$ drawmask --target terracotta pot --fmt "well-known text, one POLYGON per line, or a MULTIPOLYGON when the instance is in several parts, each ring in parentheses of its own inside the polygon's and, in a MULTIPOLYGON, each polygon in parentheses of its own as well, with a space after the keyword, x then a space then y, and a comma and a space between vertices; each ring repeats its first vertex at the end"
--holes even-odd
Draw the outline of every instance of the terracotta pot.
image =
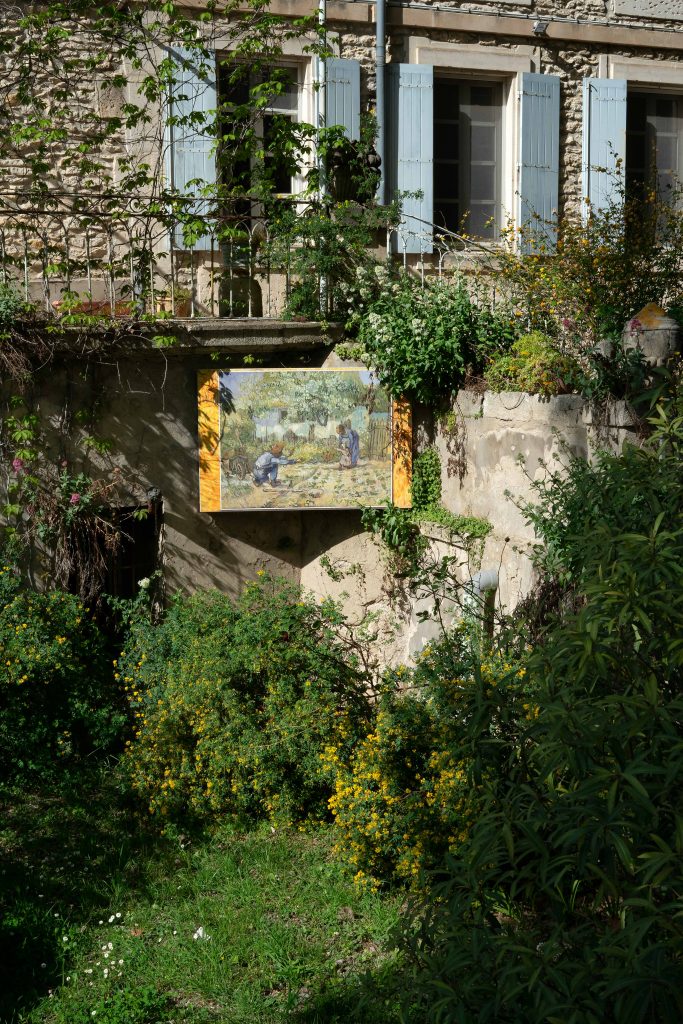
POLYGON ((191 308, 191 300, 189 296, 176 296, 174 304, 170 295, 166 296, 155 296, 155 311, 158 313, 172 313, 177 318, 186 318, 190 316, 191 308))

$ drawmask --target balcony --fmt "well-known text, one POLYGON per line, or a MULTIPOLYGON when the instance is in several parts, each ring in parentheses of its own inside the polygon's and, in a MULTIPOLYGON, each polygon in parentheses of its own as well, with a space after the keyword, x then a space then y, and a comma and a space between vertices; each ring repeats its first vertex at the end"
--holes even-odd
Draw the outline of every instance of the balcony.
MULTIPOLYGON (((71 196, 68 202, 46 208, 24 202, 12 207, 0 201, 0 282, 11 286, 45 316, 69 323, 84 315, 102 320, 149 321, 169 320, 185 322, 189 329, 192 321, 257 320, 280 321, 288 315, 288 302, 299 281, 292 269, 293 246, 273 238, 266 219, 251 212, 243 216, 223 216, 206 218, 207 233, 186 245, 181 226, 168 214, 131 200, 128 208, 96 213, 87 197, 71 196)), ((310 203, 285 200, 298 216, 305 216, 310 203)), ((325 284, 319 277, 315 284, 324 300, 325 284)))

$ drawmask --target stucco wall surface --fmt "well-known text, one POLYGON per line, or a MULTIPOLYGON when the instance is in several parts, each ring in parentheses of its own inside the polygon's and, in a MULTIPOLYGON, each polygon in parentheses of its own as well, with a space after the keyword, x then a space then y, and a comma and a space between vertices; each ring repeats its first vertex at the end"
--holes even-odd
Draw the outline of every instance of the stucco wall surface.
MULTIPOLYGON (((360 509, 199 513, 198 485, 197 372, 213 363, 199 350, 122 354, 90 376, 87 388, 77 365, 51 371, 43 380, 37 401, 43 421, 49 424, 47 459, 73 458, 63 428, 66 420, 77 433, 71 412, 97 402, 96 436, 112 440, 112 455, 93 455, 84 469, 93 476, 109 478, 114 468, 123 482, 123 504, 142 504, 147 488, 159 488, 163 503, 162 566, 167 594, 214 587, 235 597, 261 568, 299 583, 318 597, 336 597, 348 618, 351 638, 368 641, 371 652, 384 662, 406 661, 437 633, 436 626, 419 619, 431 602, 410 597, 404 582, 393 577, 387 551, 362 529, 360 509)), ((443 503, 454 512, 488 519, 494 528, 483 549, 469 557, 435 526, 424 528, 432 540, 432 555, 456 555, 462 582, 479 570, 499 570, 498 603, 509 611, 533 586, 533 570, 528 554, 535 537, 514 502, 533 498, 532 482, 561 465, 567 451, 589 458, 596 448, 620 449, 625 441, 638 439, 624 403, 615 403, 597 416, 577 395, 545 399, 520 393, 480 394, 461 391, 453 406, 453 415, 442 422, 435 439, 442 461, 443 503)), ((306 355, 279 351, 267 360, 275 365, 341 365, 334 352, 319 345, 306 355)), ((420 428, 414 433, 419 444, 428 442, 428 432, 420 428)))
POLYGON ((533 484, 566 465, 569 453, 590 459, 597 450, 620 451, 626 441, 637 443, 638 439, 634 422, 624 402, 614 402, 599 411, 591 408, 580 396, 566 395, 547 399, 522 393, 476 393, 461 391, 458 395, 447 427, 441 426, 436 440, 442 463, 443 502, 454 512, 488 519, 494 527, 486 542, 481 564, 483 570, 499 570, 498 604, 509 611, 529 592, 535 579, 529 553, 536 539, 517 504, 535 499, 533 484))

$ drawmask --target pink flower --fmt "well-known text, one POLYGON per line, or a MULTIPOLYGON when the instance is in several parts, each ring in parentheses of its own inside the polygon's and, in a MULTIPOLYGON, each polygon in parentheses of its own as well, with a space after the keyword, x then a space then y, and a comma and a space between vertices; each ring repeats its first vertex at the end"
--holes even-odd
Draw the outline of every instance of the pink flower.
POLYGON ((19 473, 23 470, 24 466, 24 461, 18 457, 13 459, 12 463, 12 467, 15 473, 19 473))
POLYGON ((73 493, 70 498, 70 504, 74 505, 79 503, 81 499, 81 495, 78 493, 73 493))
POLYGON ((629 327, 631 331, 638 331, 642 329, 642 324, 639 319, 634 317, 629 323, 629 327))

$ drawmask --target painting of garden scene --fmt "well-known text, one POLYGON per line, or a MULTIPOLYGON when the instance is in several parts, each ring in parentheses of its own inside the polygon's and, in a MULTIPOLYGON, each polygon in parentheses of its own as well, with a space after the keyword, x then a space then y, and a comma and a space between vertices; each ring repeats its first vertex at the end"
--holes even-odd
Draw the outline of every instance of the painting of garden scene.
POLYGON ((221 509, 268 508, 329 508, 383 505, 392 495, 391 398, 367 369, 285 369, 218 371, 220 481, 221 509))

